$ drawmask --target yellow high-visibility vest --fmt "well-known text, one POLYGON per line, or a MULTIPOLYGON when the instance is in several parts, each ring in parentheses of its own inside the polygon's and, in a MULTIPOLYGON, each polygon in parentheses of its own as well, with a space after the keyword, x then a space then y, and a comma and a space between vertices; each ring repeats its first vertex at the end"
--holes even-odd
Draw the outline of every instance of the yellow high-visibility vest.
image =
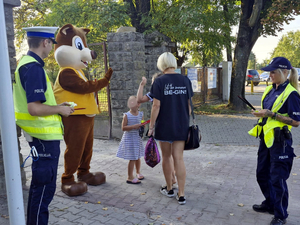
POLYGON ((95 94, 93 91, 92 93, 80 94, 68 91, 62 88, 59 82, 59 77, 61 73, 64 69, 70 69, 74 71, 77 75, 80 78, 86 82, 89 80, 85 77, 83 70, 77 70, 71 67, 64 67, 62 68, 61 68, 55 82, 53 90, 57 103, 60 104, 64 102, 74 102, 78 105, 74 108, 84 108, 81 110, 76 110, 71 114, 74 115, 86 115, 99 114, 101 109, 97 106, 96 99, 99 96, 95 96, 95 94))
MULTIPOLYGON (((43 140, 62 140, 63 128, 61 116, 57 114, 53 115, 45 116, 31 116, 28 111, 28 107, 27 102, 26 93, 21 83, 19 75, 19 68, 24 65, 30 63, 39 61, 30 56, 27 55, 22 57, 16 69, 15 74, 15 82, 13 85, 13 94, 15 113, 16 124, 22 128, 23 130, 31 136, 43 140)), ((57 105, 55 99, 52 88, 51 83, 44 69, 47 83, 47 89, 45 93, 46 100, 43 104, 52 106, 57 105)), ((34 77, 34 74, 30 75, 34 77)))
MULTIPOLYGON (((292 126, 281 122, 271 118, 272 117, 268 117, 265 125, 261 126, 260 123, 262 123, 263 119, 264 118, 260 118, 257 125, 249 131, 248 130, 249 135, 256 137, 258 137, 263 131, 264 136, 264 140, 267 147, 269 148, 273 146, 274 140, 274 128, 279 127, 282 129, 283 126, 288 126, 289 131, 291 131, 292 126)), ((283 92, 278 96, 273 105, 271 111, 275 113, 277 113, 283 105, 287 99, 290 94, 294 91, 298 91, 290 84, 288 84, 283 92)), ((262 97, 261 106, 262 109, 263 107, 263 101, 266 96, 271 90, 274 87, 271 85, 266 88, 266 89, 262 97)), ((288 117, 288 113, 284 113, 286 114, 280 114, 280 115, 288 117)))

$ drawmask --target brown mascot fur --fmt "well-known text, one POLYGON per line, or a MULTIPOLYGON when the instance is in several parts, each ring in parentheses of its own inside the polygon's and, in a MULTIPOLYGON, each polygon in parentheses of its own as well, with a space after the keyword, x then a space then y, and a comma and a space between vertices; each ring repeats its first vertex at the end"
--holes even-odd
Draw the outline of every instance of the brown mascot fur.
POLYGON ((94 93, 107 86, 111 77, 113 70, 109 69, 103 78, 96 81, 89 81, 85 76, 81 69, 85 68, 89 62, 96 58, 96 53, 87 47, 86 34, 91 30, 84 28, 78 28, 70 24, 66 24, 60 29, 56 37, 57 44, 55 46, 55 58, 60 67, 60 70, 54 86, 54 92, 57 104, 64 102, 73 102, 77 104, 75 108, 84 108, 80 110, 76 110, 73 114, 68 117, 63 117, 64 133, 64 139, 66 144, 66 148, 64 156, 64 172, 61 180, 62 184, 61 188, 63 192, 69 196, 76 196, 81 195, 87 192, 87 185, 99 185, 106 182, 105 174, 101 172, 90 173, 90 163, 92 156, 93 140, 94 116, 100 112, 96 102, 94 93), (77 171, 77 181, 75 181, 74 175, 77 171))

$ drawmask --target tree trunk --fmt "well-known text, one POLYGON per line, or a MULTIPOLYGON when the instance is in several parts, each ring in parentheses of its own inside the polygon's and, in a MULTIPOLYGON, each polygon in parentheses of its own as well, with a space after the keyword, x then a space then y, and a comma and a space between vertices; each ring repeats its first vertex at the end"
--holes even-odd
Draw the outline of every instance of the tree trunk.
MULTIPOLYGON (((253 6, 254 2, 253 0, 242 0, 242 6, 241 4, 242 11, 239 28, 236 47, 235 46, 231 83, 229 105, 233 110, 246 110, 246 105, 238 97, 239 95, 245 97, 245 83, 246 73, 248 61, 249 56, 252 49, 259 36, 259 32, 258 31, 261 26, 260 21, 260 17, 257 21, 252 27, 249 26, 248 21, 252 13, 253 6)), ((256 15, 259 15, 259 13, 255 12, 256 15)))
POLYGON ((231 61, 232 63, 232 51, 230 38, 230 34, 231 30, 229 26, 228 11, 228 6, 227 4, 223 4, 223 11, 224 15, 225 25, 226 26, 224 34, 226 41, 227 39, 226 47, 225 45, 226 49, 227 61, 231 61))
POLYGON ((182 56, 179 56, 179 51, 178 53, 179 46, 178 48, 177 43, 175 43, 175 47, 171 49, 171 51, 175 56, 177 59, 177 66, 180 67, 181 67, 184 62, 186 57, 186 53, 188 53, 184 50, 186 49, 183 49, 182 56))
POLYGON ((127 2, 130 6, 129 13, 131 20, 132 25, 136 28, 136 31, 142 33, 146 31, 149 27, 150 26, 147 26, 143 23, 141 23, 141 20, 143 16, 148 16, 151 8, 150 1, 151 0, 134 0, 136 1, 130 0, 124 0, 124 2, 127 2))

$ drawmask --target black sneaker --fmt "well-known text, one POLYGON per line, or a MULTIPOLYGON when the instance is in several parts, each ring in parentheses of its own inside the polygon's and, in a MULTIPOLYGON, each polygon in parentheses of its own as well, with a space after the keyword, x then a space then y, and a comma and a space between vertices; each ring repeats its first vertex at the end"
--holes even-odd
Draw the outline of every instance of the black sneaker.
POLYGON ((178 202, 180 205, 184 205, 186 202, 186 200, 184 196, 181 196, 179 197, 177 192, 176 198, 178 202))
POLYGON ((271 222, 270 225, 281 225, 286 224, 286 219, 282 220, 278 218, 276 218, 274 217, 271 222))
POLYGON ((167 187, 166 185, 164 188, 163 186, 160 190, 160 191, 162 194, 167 196, 168 197, 173 197, 175 195, 173 189, 169 190, 168 192, 167 187))

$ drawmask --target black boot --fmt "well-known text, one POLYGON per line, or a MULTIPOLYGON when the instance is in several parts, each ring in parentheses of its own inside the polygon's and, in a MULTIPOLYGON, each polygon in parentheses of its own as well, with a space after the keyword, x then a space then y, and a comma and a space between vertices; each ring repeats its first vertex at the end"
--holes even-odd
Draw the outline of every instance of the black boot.
POLYGON ((275 215, 274 214, 274 210, 264 204, 260 204, 260 205, 255 204, 254 206, 253 204, 253 210, 257 212, 268 213, 275 215))

